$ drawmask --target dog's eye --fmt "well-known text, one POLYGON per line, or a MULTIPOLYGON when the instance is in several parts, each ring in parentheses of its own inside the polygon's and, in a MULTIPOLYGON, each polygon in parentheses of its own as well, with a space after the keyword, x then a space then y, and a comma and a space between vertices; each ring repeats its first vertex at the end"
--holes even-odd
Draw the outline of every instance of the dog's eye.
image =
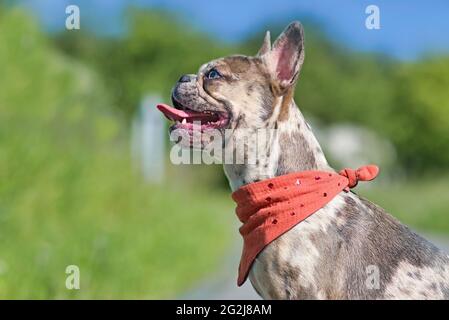
POLYGON ((209 79, 216 79, 221 78, 221 74, 215 69, 212 69, 206 73, 206 78, 209 79))

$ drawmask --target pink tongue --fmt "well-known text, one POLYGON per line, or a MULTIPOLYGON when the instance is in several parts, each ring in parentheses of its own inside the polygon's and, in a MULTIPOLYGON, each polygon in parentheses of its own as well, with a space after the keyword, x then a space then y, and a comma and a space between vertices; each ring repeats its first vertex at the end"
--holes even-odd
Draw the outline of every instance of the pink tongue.
POLYGON ((172 107, 165 104, 158 104, 157 107, 169 120, 180 121, 184 119, 188 119, 192 118, 196 119, 201 120, 201 118, 211 118, 211 116, 212 115, 199 112, 196 112, 188 110, 180 110, 172 107))

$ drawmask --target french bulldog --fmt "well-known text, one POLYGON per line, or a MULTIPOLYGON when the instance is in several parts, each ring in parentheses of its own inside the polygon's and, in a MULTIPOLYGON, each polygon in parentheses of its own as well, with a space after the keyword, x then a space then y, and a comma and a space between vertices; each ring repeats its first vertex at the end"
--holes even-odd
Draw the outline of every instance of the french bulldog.
MULTIPOLYGON (((325 206, 269 244, 257 257, 250 270, 249 278, 258 295, 267 299, 449 299, 449 256, 402 224, 380 207, 352 192, 341 192, 325 206)), ((247 135, 255 134, 260 129, 266 129, 269 134, 262 144, 258 145, 257 159, 251 163, 223 162, 224 170, 233 192, 245 184, 304 170, 317 170, 335 172, 330 166, 314 134, 293 99, 295 86, 299 78, 305 55, 303 26, 298 22, 293 22, 285 29, 272 46, 268 31, 259 52, 255 56, 233 55, 211 61, 201 66, 197 74, 182 75, 172 91, 172 100, 174 107, 162 106, 161 111, 175 123, 170 130, 183 129, 189 138, 186 147, 191 147, 195 127, 201 134, 199 148, 206 148, 217 131, 223 135, 222 148, 225 153, 235 153, 235 141, 248 141, 239 136, 243 132, 247 135)), ((243 142, 245 150, 255 149, 254 144, 243 142)))

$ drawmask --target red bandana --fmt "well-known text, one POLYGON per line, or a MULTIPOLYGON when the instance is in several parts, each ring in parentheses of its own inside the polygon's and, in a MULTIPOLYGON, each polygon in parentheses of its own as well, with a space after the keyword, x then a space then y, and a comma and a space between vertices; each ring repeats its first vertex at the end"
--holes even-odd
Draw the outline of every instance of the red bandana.
POLYGON ((370 165, 362 167, 357 170, 347 169, 341 170, 339 174, 322 171, 306 171, 279 176, 274 178, 245 185, 233 193, 232 197, 237 204, 236 213, 239 219, 243 224, 239 229, 244 241, 243 250, 239 268, 238 285, 241 286, 245 281, 251 266, 254 260, 264 247, 318 210, 323 207, 342 191, 356 186, 358 181, 368 181, 374 179, 379 171, 378 166, 370 165))

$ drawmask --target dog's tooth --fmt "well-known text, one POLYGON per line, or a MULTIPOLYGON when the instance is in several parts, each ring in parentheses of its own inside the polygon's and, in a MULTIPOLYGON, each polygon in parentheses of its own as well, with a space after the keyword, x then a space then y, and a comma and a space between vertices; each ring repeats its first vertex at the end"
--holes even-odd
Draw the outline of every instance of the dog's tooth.
POLYGON ((186 124, 187 122, 186 118, 185 117, 182 121, 182 124, 186 124))

